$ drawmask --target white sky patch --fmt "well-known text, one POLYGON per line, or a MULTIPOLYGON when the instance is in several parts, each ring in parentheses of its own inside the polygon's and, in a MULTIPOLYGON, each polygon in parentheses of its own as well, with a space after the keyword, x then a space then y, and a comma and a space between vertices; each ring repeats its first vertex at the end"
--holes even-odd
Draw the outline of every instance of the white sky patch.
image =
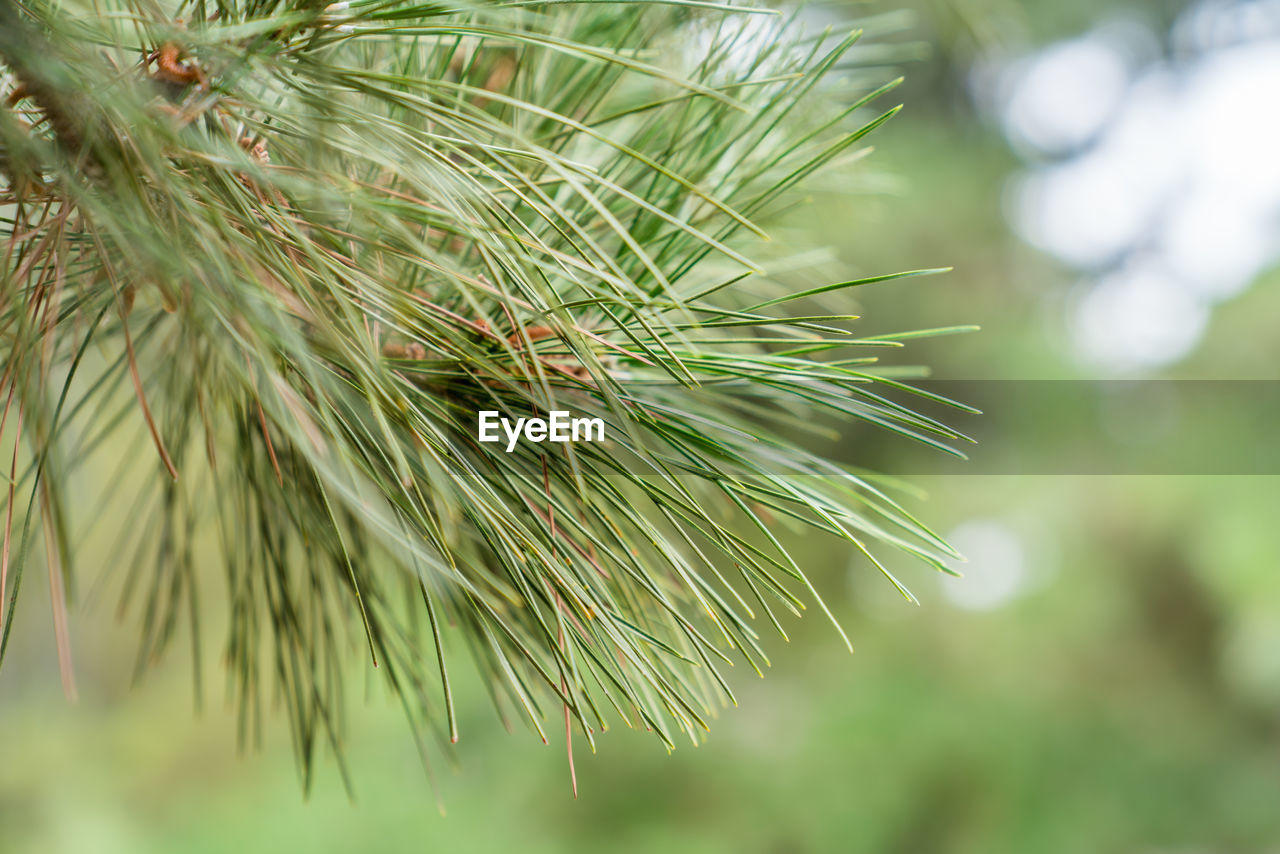
POLYGON ((1021 62, 1009 73, 1008 79, 1017 80, 1008 93, 1003 114, 1003 123, 1007 134, 1013 140, 1043 152, 1067 151, 1083 144, 1100 131, 1119 103, 1128 84, 1130 71, 1124 55, 1112 44, 1102 38, 1086 37, 1057 43, 1021 62))
POLYGON ((1109 25, 1007 65, 996 84, 1001 123, 1012 145, 1026 157, 1029 167, 1011 183, 1004 207, 1012 226, 1026 241, 1091 277, 1069 325, 1080 360, 1118 373, 1148 372, 1187 356, 1199 342, 1214 304, 1237 295, 1280 258, 1280 112, 1272 107, 1280 91, 1280 0, 1237 2, 1209 0, 1185 12, 1171 34, 1179 58, 1134 65, 1140 51, 1125 51, 1123 31, 1109 25))
POLYGON ((1164 201, 1158 192, 1152 192, 1150 176, 1124 169, 1128 159, 1108 152, 1092 152, 1067 163, 1051 165, 1025 174, 1016 186, 1012 212, 1015 230, 1027 241, 1079 269, 1089 270, 1103 268, 1113 263, 1143 239, 1164 201))
POLYGON ((1107 274, 1091 285, 1078 303, 1071 327, 1072 338, 1078 352, 1087 360, 1118 373, 1133 373, 1173 362, 1187 355, 1195 346, 1208 323, 1209 307, 1158 262, 1142 260, 1107 274))
POLYGON ((1179 18, 1173 29, 1173 41, 1178 50, 1185 52, 1200 53, 1258 39, 1261 35, 1280 36, 1280 0, 1204 0, 1187 9, 1179 18))
POLYGON ((1024 542, 1010 526, 998 519, 973 519, 960 524, 946 537, 967 559, 968 563, 956 563, 954 568, 963 573, 963 579, 940 574, 939 582, 943 596, 955 606, 971 611, 988 611, 1002 606, 1026 590, 1029 579, 1024 542))

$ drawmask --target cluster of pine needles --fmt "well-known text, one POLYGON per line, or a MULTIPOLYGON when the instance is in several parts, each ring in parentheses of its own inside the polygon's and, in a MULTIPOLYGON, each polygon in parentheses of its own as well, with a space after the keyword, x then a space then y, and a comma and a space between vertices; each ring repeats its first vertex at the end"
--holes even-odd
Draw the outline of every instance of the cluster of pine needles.
POLYGON ((449 672, 465 646, 502 713, 525 717, 546 741, 549 720, 588 741, 616 722, 649 730, 669 746, 700 734, 732 692, 721 670, 737 660, 758 671, 768 663, 758 628, 823 601, 784 544, 786 527, 842 538, 876 566, 875 547, 901 548, 942 570, 953 552, 874 482, 805 450, 795 437, 832 412, 944 446, 958 435, 893 398, 911 390, 877 367, 875 354, 909 336, 861 338, 836 306, 851 286, 898 276, 789 287, 747 256, 815 175, 857 157, 863 137, 893 115, 871 104, 891 87, 858 70, 854 35, 807 32, 796 17, 705 2, 626 3, 249 0, 0 0, 0 436, 6 465, 0 606, 6 649, 26 565, 46 563, 64 682, 75 692, 67 609, 78 567, 115 567, 141 631, 140 672, 188 629, 199 675, 201 619, 217 613, 227 629, 220 659, 247 738, 259 728, 264 699, 285 709, 307 783, 320 746, 340 747, 344 677, 359 646, 402 702, 419 748, 459 739, 449 672), (563 410, 605 420, 606 442, 517 446, 477 442, 477 411, 517 418, 563 410), (86 550, 84 506, 72 493, 86 482, 101 484, 104 517, 123 521, 118 551, 86 550))

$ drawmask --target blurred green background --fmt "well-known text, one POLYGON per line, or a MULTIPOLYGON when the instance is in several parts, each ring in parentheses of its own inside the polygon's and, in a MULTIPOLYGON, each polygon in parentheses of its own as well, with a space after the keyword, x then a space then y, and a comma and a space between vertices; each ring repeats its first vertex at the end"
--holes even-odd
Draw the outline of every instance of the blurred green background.
MULTIPOLYGON (((508 734, 460 657, 455 667, 462 739, 453 757, 433 755, 439 805, 398 709, 376 677, 350 686, 347 759, 356 794, 350 801, 332 757, 304 800, 283 720, 269 721, 260 747, 237 752, 234 712, 223 704, 215 637, 206 637, 203 707, 194 713, 190 662, 180 647, 138 684, 131 684, 135 614, 116 615, 118 575, 82 585, 72 627, 80 700, 67 704, 60 685, 45 589, 33 574, 0 684, 0 849, 6 852, 544 851, 817 852, 1169 852, 1280 852, 1280 560, 1275 536, 1280 484, 1276 476, 1077 476, 914 477, 925 496, 911 506, 971 557, 964 580, 936 577, 921 566, 893 565, 923 604, 906 604, 872 568, 833 543, 805 543, 808 566, 857 648, 850 657, 820 619, 789 626, 793 643, 771 642, 775 665, 764 681, 745 671, 733 675, 741 706, 724 713, 705 744, 666 754, 652 737, 618 728, 600 739, 598 756, 577 742, 578 800, 571 795, 563 742, 544 746, 519 724, 508 734)), ((899 92, 908 109, 876 135, 864 195, 815 197, 789 225, 813 230, 857 273, 954 264, 954 273, 858 292, 867 333, 977 322, 982 333, 918 343, 906 355, 946 379, 1108 377, 1087 350, 1090 293, 1139 253, 1081 264, 1024 242, 1010 198, 1021 177, 1088 154, 1090 140, 1029 146, 1007 111, 1044 47, 1093 32, 1130 34, 1131 53, 1120 52, 1131 87, 1151 65, 1187 79, 1198 60, 1269 34, 1257 22, 1276 19, 1275 3, 1205 3, 1220 10, 1252 9, 1241 34, 1212 35, 1230 24, 1172 2, 1084 3, 917 2, 908 25, 887 38, 927 46, 899 92)), ((1243 282, 1198 299, 1195 336, 1163 338, 1128 361, 1124 376, 1279 380, 1280 340, 1270 329, 1280 307, 1274 258, 1259 256, 1243 282)), ((1103 118, 1122 121, 1123 94, 1103 118)))

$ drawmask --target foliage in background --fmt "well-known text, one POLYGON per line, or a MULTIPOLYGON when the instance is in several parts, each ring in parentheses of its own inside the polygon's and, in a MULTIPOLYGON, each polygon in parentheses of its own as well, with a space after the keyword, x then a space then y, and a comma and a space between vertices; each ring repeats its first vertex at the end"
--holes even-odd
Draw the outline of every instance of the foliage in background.
MULTIPOLYGON (((527 718, 543 737, 553 711, 590 740, 612 720, 647 729, 669 745, 699 733, 730 690, 719 668, 738 659, 757 669, 767 663, 756 626, 822 600, 774 531, 781 524, 832 534, 868 557, 876 543, 901 549, 943 570, 952 550, 866 477, 806 452, 797 437, 830 411, 940 445, 963 437, 891 399, 906 389, 874 355, 908 336, 855 336, 847 312, 824 306, 852 286, 899 276, 789 286, 751 260, 769 222, 819 170, 860 155, 859 141, 895 112, 860 113, 890 87, 850 73, 855 35, 803 34, 795 19, 703 3, 459 4, 281 2, 29 4, 0 0, 0 54, 8 73, 0 126, 4 431, 12 444, 0 589, 6 647, 24 569, 35 552, 46 560, 66 689, 73 692, 65 607, 76 563, 120 560, 143 631, 139 670, 161 654, 185 620, 198 639, 197 556, 215 547, 225 568, 228 626, 223 659, 246 737, 257 731, 265 685, 287 710, 307 780, 318 744, 340 745, 344 654, 359 638, 402 701, 424 756, 427 731, 458 739, 441 625, 458 625, 499 708, 527 718), (65 494, 95 450, 145 423, 144 441, 105 484, 109 501, 135 500, 119 551, 82 555, 65 494), (513 418, 560 409, 605 419, 607 443, 517 448, 475 442, 475 412, 489 408, 513 418), (155 475, 135 494, 112 486, 147 465, 155 475)), ((809 246, 787 246, 772 264, 795 275, 809 246)))

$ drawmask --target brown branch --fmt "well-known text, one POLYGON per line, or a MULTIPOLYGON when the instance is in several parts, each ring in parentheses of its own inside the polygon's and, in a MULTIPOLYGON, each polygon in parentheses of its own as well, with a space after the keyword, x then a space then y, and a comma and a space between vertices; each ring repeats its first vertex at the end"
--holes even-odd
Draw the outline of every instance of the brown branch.
POLYGON ((204 76, 200 68, 193 60, 185 59, 180 48, 176 43, 167 42, 155 53, 157 69, 155 76, 173 85, 185 86, 195 83, 204 83, 204 76))

